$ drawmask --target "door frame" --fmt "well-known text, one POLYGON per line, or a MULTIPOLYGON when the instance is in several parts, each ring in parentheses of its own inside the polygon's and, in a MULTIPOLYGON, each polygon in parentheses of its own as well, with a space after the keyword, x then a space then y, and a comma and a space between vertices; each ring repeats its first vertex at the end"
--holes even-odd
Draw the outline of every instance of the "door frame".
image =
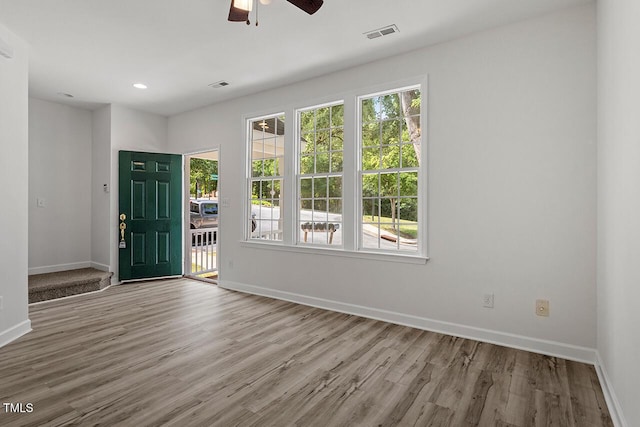
MULTIPOLYGON (((191 253, 190 228, 189 206, 190 198, 190 163, 188 159, 193 156, 199 154, 213 152, 217 152, 218 158, 218 183, 217 190, 219 195, 225 193, 222 193, 223 182, 221 170, 222 160, 222 151, 220 145, 216 144, 209 148, 183 153, 183 237, 183 272, 185 276, 190 269, 191 257, 189 254, 191 253)), ((222 255, 221 233, 223 222, 223 205, 222 200, 218 195, 218 226, 216 248, 216 260, 218 276, 215 282, 219 282, 221 276, 222 264, 222 255)))

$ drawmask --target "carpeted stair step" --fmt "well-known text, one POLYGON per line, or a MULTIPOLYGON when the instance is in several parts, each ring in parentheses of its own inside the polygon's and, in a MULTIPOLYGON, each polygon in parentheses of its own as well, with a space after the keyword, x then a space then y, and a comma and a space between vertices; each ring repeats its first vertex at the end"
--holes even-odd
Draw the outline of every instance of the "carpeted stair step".
POLYGON ((29 303, 39 302, 103 289, 110 284, 112 273, 106 272, 91 268, 80 269, 33 275, 29 276, 28 289, 29 287, 29 303))

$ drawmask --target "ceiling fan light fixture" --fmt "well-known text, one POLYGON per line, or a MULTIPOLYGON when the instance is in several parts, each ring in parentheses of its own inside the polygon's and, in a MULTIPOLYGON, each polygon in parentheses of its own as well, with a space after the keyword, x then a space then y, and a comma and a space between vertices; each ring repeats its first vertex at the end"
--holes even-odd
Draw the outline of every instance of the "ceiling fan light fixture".
POLYGON ((251 11, 253 6, 253 0, 233 0, 233 7, 246 11, 251 11))

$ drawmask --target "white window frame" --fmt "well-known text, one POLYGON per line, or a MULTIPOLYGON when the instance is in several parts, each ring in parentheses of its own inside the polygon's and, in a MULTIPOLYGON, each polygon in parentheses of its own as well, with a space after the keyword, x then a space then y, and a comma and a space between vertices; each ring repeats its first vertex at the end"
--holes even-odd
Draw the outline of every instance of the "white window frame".
POLYGON ((339 92, 333 95, 281 106, 281 108, 243 115, 242 119, 244 160, 246 164, 244 196, 243 200, 245 217, 250 219, 251 205, 251 168, 250 123, 256 120, 285 115, 285 153, 283 183, 281 190, 284 196, 284 202, 280 209, 283 220, 283 239, 279 241, 251 239, 250 229, 246 227, 240 245, 245 247, 288 252, 301 253, 413 264, 424 264, 428 259, 428 177, 427 144, 428 124, 427 120, 428 96, 427 76, 419 76, 394 82, 339 92), (419 87, 421 92, 422 102, 420 112, 420 119, 423 130, 421 136, 421 161, 418 173, 419 186, 418 195, 418 246, 417 251, 378 250, 370 248, 361 248, 362 202, 360 144, 361 114, 360 107, 361 99, 387 93, 395 93, 419 87), (343 183, 342 246, 299 244, 299 225, 298 150, 296 142, 299 136, 298 111, 337 104, 343 101, 344 109, 343 183))
MULTIPOLYGON (((304 247, 328 247, 334 249, 344 249, 344 240, 339 244, 304 242, 301 227, 302 221, 300 217, 301 185, 301 180, 303 177, 300 170, 300 163, 302 154, 299 142, 302 136, 300 132, 301 113, 317 110, 323 108, 343 105, 343 146, 342 150, 343 164, 341 172, 333 172, 305 174, 304 178, 329 177, 340 177, 342 182, 341 194, 340 198, 341 204, 341 210, 340 233, 343 234, 345 225, 344 216, 344 188, 345 166, 344 162, 345 146, 345 130, 344 117, 345 101, 341 99, 334 101, 295 109, 295 135, 294 139, 295 185, 295 192, 296 210, 294 215, 296 231, 294 234, 295 244, 304 247)), ((329 159, 332 151, 328 150, 329 159)), ((327 130, 331 133, 331 127, 327 130)), ((314 233, 312 230, 312 237, 314 233)))
MULTIPOLYGON (((257 242, 264 243, 259 239, 254 238, 250 229, 251 219, 252 201, 251 197, 252 193, 252 182, 255 180, 252 174, 253 170, 253 145, 252 137, 253 133, 252 122, 280 117, 284 115, 286 123, 287 115, 284 111, 243 118, 245 131, 245 159, 246 163, 245 174, 246 178, 244 204, 244 217, 248 219, 248 224, 245 228, 244 234, 246 242, 257 242)), ((262 177, 266 180, 282 179, 280 191, 283 194, 284 202, 280 207, 280 212, 283 222, 283 227, 287 228, 287 222, 284 214, 288 209, 287 193, 285 189, 287 183, 288 157, 290 157, 286 148, 288 144, 287 135, 287 126, 285 122, 284 147, 285 151, 280 173, 281 175, 270 177, 262 177)), ((286 231, 282 230, 283 235, 281 239, 273 240, 268 240, 269 244, 276 244, 281 245, 285 243, 286 231)))
MULTIPOLYGON (((364 215, 362 202, 363 198, 362 178, 367 172, 382 173, 396 173, 407 171, 406 168, 379 169, 370 171, 363 171, 362 166, 362 101, 376 97, 404 92, 410 90, 420 90, 421 98, 424 96, 423 85, 419 84, 405 86, 359 95, 356 99, 356 143, 357 177, 356 181, 357 189, 357 209, 356 214, 357 228, 357 251, 362 252, 367 252, 418 256, 422 257, 426 256, 426 235, 424 231, 426 224, 424 212, 426 208, 423 185, 426 181, 424 170, 425 160, 424 149, 421 150, 420 166, 418 168, 418 188, 417 192, 418 216, 417 246, 415 250, 388 249, 363 247, 363 223, 362 219, 364 215)), ((423 104, 420 110, 420 124, 424 126, 423 104)), ((421 147, 425 148, 423 131, 421 135, 421 147)))

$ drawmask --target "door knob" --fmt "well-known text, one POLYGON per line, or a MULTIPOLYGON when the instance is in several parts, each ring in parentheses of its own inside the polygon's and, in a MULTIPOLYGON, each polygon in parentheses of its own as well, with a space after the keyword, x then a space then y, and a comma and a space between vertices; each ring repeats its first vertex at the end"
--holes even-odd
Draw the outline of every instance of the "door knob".
POLYGON ((124 248, 126 247, 125 238, 125 230, 127 227, 125 222, 126 216, 123 212, 119 217, 120 221, 121 221, 119 225, 120 232, 121 238, 119 246, 120 248, 124 248))

